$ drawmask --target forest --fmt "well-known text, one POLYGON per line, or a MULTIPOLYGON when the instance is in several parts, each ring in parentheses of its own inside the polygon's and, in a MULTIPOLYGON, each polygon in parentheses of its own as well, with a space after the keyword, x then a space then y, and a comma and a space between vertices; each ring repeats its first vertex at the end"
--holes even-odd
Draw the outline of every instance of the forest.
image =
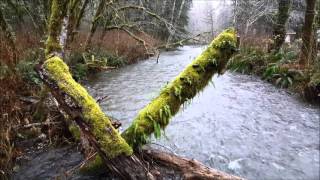
POLYGON ((0 179, 203 179, 231 180, 244 179, 319 179, 320 137, 320 0, 114 0, 0 0, 0 179))

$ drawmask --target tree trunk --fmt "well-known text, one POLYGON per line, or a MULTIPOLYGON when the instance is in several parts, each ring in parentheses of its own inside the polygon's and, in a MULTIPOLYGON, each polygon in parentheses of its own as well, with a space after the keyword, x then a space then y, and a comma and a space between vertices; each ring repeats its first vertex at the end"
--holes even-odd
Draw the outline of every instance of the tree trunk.
POLYGON ((171 39, 172 35, 173 37, 175 27, 174 26, 174 16, 175 12, 176 0, 174 0, 173 3, 172 9, 171 12, 170 24, 170 28, 168 29, 169 31, 169 36, 167 40, 167 45, 170 43, 171 39))
POLYGON ((169 44, 172 40, 173 39, 175 34, 177 21, 179 21, 180 18, 182 13, 183 7, 184 9, 185 0, 182 0, 180 6, 177 17, 176 18, 174 22, 172 22, 173 29, 172 33, 170 33, 168 38, 167 40, 167 44, 169 44))
POLYGON ((85 43, 85 50, 88 50, 90 48, 92 39, 95 32, 98 26, 98 21, 101 17, 101 15, 103 12, 105 7, 106 1, 107 0, 100 0, 97 10, 93 18, 92 23, 90 29, 90 31, 87 37, 87 39, 85 43))
MULTIPOLYGON (((204 88, 213 75, 217 72, 221 73, 230 56, 232 55, 235 49, 236 41, 235 32, 232 30, 227 30, 217 37, 206 50, 171 83, 162 91, 160 96, 156 99, 142 111, 132 125, 125 133, 123 137, 120 134, 113 126, 111 120, 102 111, 97 103, 88 93, 84 88, 73 79, 68 67, 61 58, 61 52, 63 49, 63 45, 61 45, 62 23, 65 13, 60 9, 65 7, 66 3, 60 0, 53 0, 49 29, 49 34, 46 46, 46 60, 41 62, 36 68, 40 78, 49 89, 61 107, 78 126, 83 134, 97 152, 105 167, 113 174, 122 179, 154 179, 161 175, 157 169, 153 164, 153 160, 145 160, 139 151, 134 152, 131 146, 136 147, 144 143, 140 138, 150 136, 152 132, 158 133, 157 128, 164 128, 169 122, 170 117, 175 114, 183 103, 195 96, 197 92, 204 88), (148 110, 155 110, 150 112, 153 114, 148 114, 148 110)), ((193 179, 201 176, 205 179, 220 178, 225 176, 211 174, 216 172, 195 162, 180 159, 174 159, 178 162, 174 163, 172 167, 179 168, 186 178, 193 179), (189 172, 191 169, 195 173, 189 172)), ((154 156, 166 163, 171 159, 154 156)))
POLYGON ((289 12, 291 1, 292 0, 278 0, 278 5, 279 3, 278 10, 278 11, 276 23, 274 26, 273 39, 274 42, 272 44, 269 49, 269 52, 274 51, 274 52, 278 52, 283 44, 285 40, 286 34, 286 24, 288 20, 290 14, 289 12))
POLYGON ((84 3, 83 3, 79 13, 77 17, 76 23, 75 27, 76 25, 76 29, 79 29, 81 23, 82 17, 83 19, 84 13, 86 8, 89 3, 89 0, 84 0, 84 3))
POLYGON ((317 13, 315 18, 314 35, 314 39, 313 37, 314 42, 313 46, 312 57, 314 61, 317 61, 317 58, 319 46, 318 38, 320 35, 320 31, 319 33, 316 31, 320 30, 320 1, 318 0, 316 4, 316 11, 317 13))
POLYGON ((311 59, 312 50, 313 38, 312 38, 314 33, 313 32, 313 25, 315 17, 315 6, 316 0, 306 0, 307 4, 305 15, 305 20, 303 28, 302 39, 302 43, 300 55, 299 60, 299 64, 305 67, 309 65, 310 57, 311 59))
POLYGON ((79 6, 81 1, 79 0, 73 0, 75 1, 70 1, 68 7, 68 24, 66 30, 67 28, 67 36, 65 48, 66 50, 72 42, 73 41, 75 32, 74 32, 76 25, 77 17, 79 9, 79 6))
POLYGON ((9 46, 10 46, 11 50, 13 53, 13 58, 12 56, 13 61, 8 65, 13 66, 15 63, 16 65, 16 51, 15 40, 15 36, 11 26, 8 24, 5 18, 1 6, 0 8, 0 26, 1 30, 4 34, 9 46))
POLYGON ((157 138, 161 135, 160 130, 165 128, 169 123, 170 118, 178 112, 180 108, 180 106, 189 101, 200 91, 206 86, 211 79, 213 75, 217 73, 222 74, 229 59, 234 52, 236 47, 236 36, 234 30, 228 29, 215 38, 205 51, 199 56, 189 65, 185 69, 185 70, 170 83, 161 91, 159 96, 143 109, 139 113, 131 125, 122 135, 129 144, 134 147, 145 144, 149 136, 154 133, 157 138))
MULTIPOLYGON (((123 179, 154 179, 159 175, 159 171, 149 162, 145 160, 139 155, 139 151, 134 155, 131 148, 112 125, 108 117, 104 115, 100 108, 95 101, 87 92, 83 87, 73 80, 67 65, 57 55, 49 58, 43 63, 38 66, 37 71, 43 81, 51 91, 53 95, 59 103, 60 107, 74 120, 90 143, 99 154, 105 167, 113 174, 123 179)), ((218 71, 223 59, 227 59, 233 51, 232 47, 234 36, 231 31, 227 31, 216 39, 202 55, 182 73, 186 75, 191 74, 189 80, 194 82, 193 86, 197 86, 198 90, 204 87, 213 74, 218 71), (198 69, 202 67, 204 71, 198 69), (205 81, 201 81, 203 77, 205 81), (200 81, 197 84, 196 80, 200 81), (216 58, 218 60, 212 60, 216 58)), ((180 168, 182 173, 188 178, 199 177, 199 176, 211 178, 209 177, 222 177, 219 175, 212 175, 212 173, 216 174, 217 172, 191 162, 187 168, 188 163, 182 163, 180 168), (184 171, 185 170, 193 170, 196 173, 184 171)), ((191 85, 183 85, 182 79, 189 77, 181 75, 176 81, 182 81, 174 83, 189 87, 191 85)), ((184 103, 174 94, 172 101, 179 103, 184 103)), ((140 133, 141 121, 134 123, 140 133)), ((198 91, 190 91, 190 97, 198 91)), ((126 133, 126 137, 130 135, 130 130, 126 133)), ((189 96, 181 95, 183 99, 189 96)), ((171 166, 177 166, 177 162, 176 164, 171 166)), ((164 111, 164 116, 167 111, 164 111)))
POLYGON ((64 19, 67 12, 66 8, 67 4, 67 0, 52 0, 51 12, 50 19, 48 27, 48 37, 46 41, 46 46, 45 53, 46 57, 51 55, 54 54, 58 54, 62 56, 63 44, 62 46, 60 36, 62 31, 63 25, 63 19, 64 19))
POLYGON ((167 0, 163 0, 163 3, 161 9, 161 14, 159 15, 164 16, 165 14, 165 12, 167 4, 167 0))
POLYGON ((152 176, 148 174, 149 171, 146 165, 134 155, 132 149, 120 135, 116 129, 113 126, 110 120, 101 110, 99 106, 96 102, 81 85, 74 81, 70 73, 67 65, 59 57, 55 56, 48 59, 37 67, 37 71, 42 80, 51 91, 52 94, 58 102, 60 107, 70 116, 70 119, 74 120, 81 130, 81 131, 88 140, 93 148, 98 152, 104 163, 103 163, 109 170, 113 174, 124 179, 137 179, 152 176))
MULTIPOLYGON (((73 80, 66 64, 57 56, 54 56, 49 58, 42 64, 38 68, 38 72, 41 78, 48 87, 63 109, 76 123, 94 148, 99 154, 103 161, 105 166, 114 174, 122 178, 139 179, 143 178, 152 179, 157 176, 158 172, 154 170, 150 171, 150 165, 133 153, 131 148, 112 125, 110 119, 105 115, 92 97, 88 94, 84 88, 73 80)), ((182 103, 196 95, 198 91, 204 88, 215 72, 220 72, 225 63, 232 53, 235 45, 235 35, 229 30, 217 37, 204 53, 197 58, 192 64, 187 67, 177 79, 162 92, 167 97, 158 97, 153 104, 158 104, 159 100, 164 100, 165 106, 159 106, 159 111, 155 110, 155 112, 160 112, 164 108, 162 120, 158 114, 153 119, 159 123, 164 128, 169 122, 169 116, 167 113, 174 115, 178 110, 182 103), (181 87, 179 94, 173 92, 176 87, 181 87), (166 119, 166 124, 162 124, 164 119, 166 119), (171 112, 169 104, 173 107, 171 112)), ((149 135, 154 131, 152 123, 149 123, 144 119, 134 121, 132 126, 135 127, 138 134, 142 132, 144 137, 149 135), (141 130, 147 130, 143 133, 141 130)), ((139 142, 141 137, 136 134, 132 134, 130 129, 125 133, 125 137, 129 137, 129 142, 139 142), (135 137, 138 141, 131 139, 135 137)), ((188 172, 187 177, 197 177, 201 174, 209 177, 209 171, 199 170, 195 170, 196 174, 188 172)), ((146 109, 152 109, 157 108, 150 104, 146 109)), ((143 112, 139 116, 147 116, 143 112)), ((197 169, 190 165, 189 170, 193 167, 192 169, 197 169)), ((152 117, 153 113, 146 117, 152 117)), ((182 166, 182 169, 187 168, 182 166)), ((187 173, 181 170, 185 174, 187 173)))

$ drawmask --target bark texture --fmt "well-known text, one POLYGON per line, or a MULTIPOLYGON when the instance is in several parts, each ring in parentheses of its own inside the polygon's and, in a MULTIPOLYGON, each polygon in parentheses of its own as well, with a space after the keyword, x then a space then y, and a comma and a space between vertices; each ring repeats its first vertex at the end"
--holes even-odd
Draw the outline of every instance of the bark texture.
POLYGON ((315 14, 316 0, 306 0, 307 4, 305 15, 305 20, 303 28, 302 39, 302 43, 300 55, 299 60, 299 64, 303 66, 308 66, 309 63, 311 58, 312 58, 312 50, 314 42, 313 41, 313 36, 315 35, 313 32, 313 25, 315 18, 315 14))

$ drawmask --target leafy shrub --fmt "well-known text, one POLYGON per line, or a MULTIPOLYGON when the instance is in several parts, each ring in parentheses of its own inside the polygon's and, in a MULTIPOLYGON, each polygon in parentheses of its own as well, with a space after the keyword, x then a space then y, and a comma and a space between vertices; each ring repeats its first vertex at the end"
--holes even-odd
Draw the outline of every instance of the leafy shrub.
POLYGON ((73 76, 76 80, 80 80, 85 79, 87 75, 91 73, 95 73, 101 71, 105 69, 109 66, 117 68, 123 66, 127 64, 124 58, 115 56, 107 52, 100 49, 94 49, 89 52, 74 52, 68 57, 67 61, 71 69, 73 76))
POLYGON ((42 82, 39 77, 34 68, 37 63, 39 63, 39 59, 41 56, 42 50, 40 49, 32 49, 34 50, 30 50, 24 59, 20 60, 18 64, 17 64, 15 68, 22 78, 23 79, 35 85, 40 85, 42 82))
POLYGON ((291 69, 289 64, 293 64, 296 60, 298 56, 298 51, 296 51, 292 48, 282 48, 279 52, 275 53, 266 53, 261 50, 252 48, 245 48, 240 51, 240 53, 230 60, 228 65, 229 69, 242 73, 249 74, 253 73, 254 74, 260 75, 266 80, 274 83, 282 88, 286 88, 293 85, 294 81, 298 81, 302 79, 303 75, 301 71, 291 69))
POLYGON ((116 68, 121 67, 127 64, 127 60, 126 62, 125 58, 116 56, 104 50, 100 49, 93 49, 90 53, 86 54, 85 58, 87 63, 96 61, 96 63, 100 63, 102 65, 107 66, 118 67, 116 68))
POLYGON ((266 55, 266 60, 267 58, 268 62, 273 63, 277 62, 284 63, 290 63, 294 62, 297 58, 298 57, 298 53, 296 53, 300 51, 294 51, 290 49, 285 49, 283 48, 278 51, 280 52, 275 53, 271 53, 266 55))
POLYGON ((265 56, 263 52, 259 50, 253 49, 246 49, 239 52, 241 53, 237 55, 229 61, 228 68, 234 71, 236 71, 245 74, 255 73, 260 74, 260 73, 265 65, 266 61, 265 60, 265 56))
POLYGON ((77 81, 79 81, 86 78, 88 73, 88 68, 86 64, 79 64, 81 63, 77 64, 74 66, 72 66, 71 71, 72 74, 74 79, 77 81))
POLYGON ((28 80, 27 81, 36 85, 40 85, 41 83, 41 79, 40 81, 38 74, 34 71, 35 63, 33 62, 22 61, 17 64, 16 68, 18 72, 24 80, 28 80))
POLYGON ((263 79, 274 82, 276 85, 281 87, 282 88, 287 88, 293 85, 294 81, 298 81, 298 80, 303 78, 304 76, 304 75, 301 70, 290 69, 287 67, 278 63, 270 63, 263 74, 263 79))

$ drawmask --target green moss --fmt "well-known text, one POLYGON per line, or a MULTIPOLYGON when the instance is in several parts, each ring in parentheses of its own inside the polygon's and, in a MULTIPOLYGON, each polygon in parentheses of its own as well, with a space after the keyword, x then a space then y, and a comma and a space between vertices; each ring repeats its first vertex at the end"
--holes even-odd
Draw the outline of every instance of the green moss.
POLYGON ((63 19, 66 12, 66 4, 64 0, 53 0, 52 3, 51 9, 51 13, 50 20, 48 25, 49 33, 46 43, 46 51, 45 49, 46 56, 50 55, 53 52, 59 52, 63 49, 62 48, 59 41, 59 36, 61 32, 63 19))
POLYGON ((82 174, 95 175, 105 173, 106 169, 100 156, 98 154, 93 160, 88 163, 86 163, 86 165, 80 169, 80 171, 82 174))
POLYGON ((121 154, 129 155, 133 152, 131 148, 120 135, 116 129, 112 125, 110 120, 102 111, 99 106, 96 102, 81 85, 76 82, 72 77, 67 66, 59 57, 55 56, 45 61, 44 66, 48 73, 50 78, 51 78, 58 84, 59 88, 74 99, 82 109, 83 117, 86 123, 91 127, 90 131, 96 138, 99 144, 101 149, 109 158, 113 158, 121 154))
POLYGON ((80 128, 76 125, 74 124, 70 124, 68 127, 69 130, 73 137, 76 141, 79 141, 81 137, 81 132, 80 128))
POLYGON ((223 32, 216 38, 213 41, 204 52, 200 55, 190 64, 170 83, 161 91, 159 96, 153 100, 150 104, 140 111, 138 115, 134 120, 132 124, 122 135, 129 144, 134 147, 147 143, 147 139, 153 132, 157 138, 159 135, 159 128, 164 129, 169 123, 170 118, 178 112, 180 108, 180 106, 191 99, 208 84, 212 77, 216 73, 222 74, 228 60, 234 52, 236 47, 236 36, 233 29, 228 29, 223 32))

